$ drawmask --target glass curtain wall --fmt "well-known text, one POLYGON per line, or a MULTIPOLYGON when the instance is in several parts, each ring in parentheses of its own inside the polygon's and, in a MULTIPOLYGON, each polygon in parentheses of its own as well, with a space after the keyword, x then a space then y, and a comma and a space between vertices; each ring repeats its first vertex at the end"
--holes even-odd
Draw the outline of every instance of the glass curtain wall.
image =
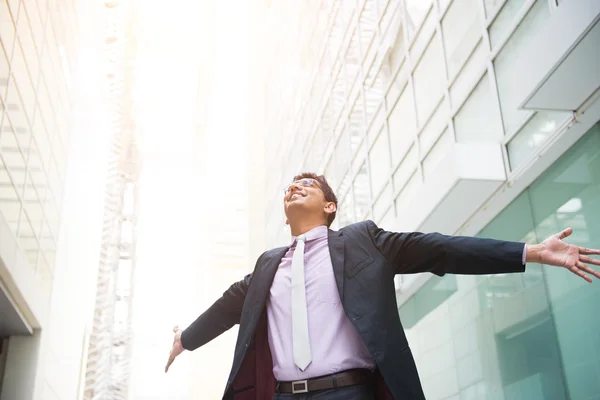
MULTIPOLYGON (((590 284, 562 269, 529 264, 524 274, 434 277, 399 309, 417 362, 428 399, 444 399, 459 395, 461 399, 504 399, 508 400, 557 399, 600 400, 600 321, 596 307, 600 302, 600 284, 590 284)), ((567 240, 585 247, 600 248, 600 123, 594 128, 481 231, 478 236, 535 243, 567 227, 573 227, 575 233, 567 240)))
POLYGON ((267 39, 276 57, 272 60, 263 104, 266 138, 266 191, 269 197, 265 219, 269 245, 276 246, 287 242, 288 237, 281 213, 280 187, 285 187, 293 176, 302 171, 315 171, 326 175, 340 202, 334 229, 365 219, 372 219, 382 227, 392 226, 399 211, 411 203, 420 187, 435 175, 440 162, 455 143, 498 143, 506 148, 508 169, 512 171, 526 167, 526 161, 573 116, 571 112, 555 111, 534 112, 520 109, 520 92, 512 77, 519 72, 518 59, 526 52, 539 31, 557 9, 547 0, 365 0, 317 1, 308 6, 303 3, 273 3, 270 8, 272 33, 267 39))
POLYGON ((54 264, 64 182, 71 119, 70 110, 72 95, 70 84, 72 66, 75 60, 76 25, 73 5, 69 1, 29 2, 0 0, 0 213, 17 239, 20 247, 31 265, 43 279, 51 277, 54 264))

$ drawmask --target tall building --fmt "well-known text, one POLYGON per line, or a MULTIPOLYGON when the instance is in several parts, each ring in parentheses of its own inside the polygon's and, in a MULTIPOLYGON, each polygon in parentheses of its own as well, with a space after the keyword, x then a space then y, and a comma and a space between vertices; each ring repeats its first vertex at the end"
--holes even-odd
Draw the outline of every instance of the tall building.
POLYGON ((118 2, 57 1, 31 2, 1 0, 0 5, 0 314, 0 399, 39 400, 77 399, 83 397, 90 339, 94 330, 94 309, 103 235, 106 189, 112 178, 109 168, 113 155, 114 122, 117 118, 109 84, 122 79, 109 76, 116 70, 104 50, 114 43, 107 19, 107 11, 119 6, 118 2))
MULTIPOLYGON (((307 170, 326 174, 339 199, 336 227, 371 218, 384 229, 471 235, 535 242, 571 225, 576 231, 569 239, 585 247, 600 248, 600 109, 599 92, 600 3, 593 0, 570 1, 542 0, 386 0, 332 1, 301 3, 263 1, 262 40, 272 53, 262 61, 267 72, 256 88, 253 129, 264 137, 264 178, 266 201, 260 208, 268 248, 288 243, 289 237, 281 210, 281 190, 296 173, 307 170)), ((528 264, 525 274, 489 276, 432 276, 428 274, 396 277, 397 303, 428 399, 527 399, 548 398, 597 399, 600 392, 600 324, 594 306, 600 299, 600 284, 589 285, 566 271, 528 264)))
POLYGON ((108 88, 108 129, 106 133, 111 139, 107 169, 106 190, 104 198, 104 214, 98 271, 95 287, 93 318, 87 349, 83 400, 128 400, 129 392, 133 338, 132 334, 133 278, 136 264, 137 182, 140 164, 136 139, 136 129, 132 112, 133 108, 132 91, 134 80, 134 64, 136 52, 134 1, 120 0, 104 3, 106 76, 108 88))

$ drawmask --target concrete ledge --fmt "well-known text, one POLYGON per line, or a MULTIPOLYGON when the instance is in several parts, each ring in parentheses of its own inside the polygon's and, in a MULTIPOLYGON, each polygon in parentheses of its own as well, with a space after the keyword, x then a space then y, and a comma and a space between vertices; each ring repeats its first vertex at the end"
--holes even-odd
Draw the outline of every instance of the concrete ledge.
POLYGON ((462 144, 456 143, 441 161, 433 173, 416 192, 406 208, 402 210, 397 210, 398 216, 394 230, 401 231, 419 231, 428 232, 435 231, 448 234, 455 232, 506 180, 502 150, 501 145, 492 143, 468 144, 462 144))
POLYGON ((45 282, 36 276, 35 270, 29 263, 18 245, 17 241, 1 213, 0 214, 0 279, 4 286, 8 297, 12 299, 17 307, 17 311, 23 316, 25 324, 34 329, 41 328, 42 321, 45 321, 48 315, 50 298, 50 282, 45 282))

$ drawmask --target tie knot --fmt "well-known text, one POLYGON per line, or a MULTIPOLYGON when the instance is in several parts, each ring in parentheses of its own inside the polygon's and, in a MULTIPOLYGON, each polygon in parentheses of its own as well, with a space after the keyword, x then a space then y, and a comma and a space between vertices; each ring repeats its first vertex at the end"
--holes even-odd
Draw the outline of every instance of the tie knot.
POLYGON ((306 240, 306 235, 304 234, 302 234, 298 236, 297 239, 299 241, 305 242, 306 240))

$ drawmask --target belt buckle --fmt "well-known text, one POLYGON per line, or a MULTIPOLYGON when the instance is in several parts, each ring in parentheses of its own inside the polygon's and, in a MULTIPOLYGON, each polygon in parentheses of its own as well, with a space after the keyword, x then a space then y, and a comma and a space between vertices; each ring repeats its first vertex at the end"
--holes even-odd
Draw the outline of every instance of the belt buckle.
POLYGON ((297 381, 293 381, 291 387, 292 385, 292 394, 305 393, 309 392, 308 391, 308 389, 307 380, 301 380, 297 381), (303 387, 302 388, 296 389, 296 385, 303 385, 303 387))

